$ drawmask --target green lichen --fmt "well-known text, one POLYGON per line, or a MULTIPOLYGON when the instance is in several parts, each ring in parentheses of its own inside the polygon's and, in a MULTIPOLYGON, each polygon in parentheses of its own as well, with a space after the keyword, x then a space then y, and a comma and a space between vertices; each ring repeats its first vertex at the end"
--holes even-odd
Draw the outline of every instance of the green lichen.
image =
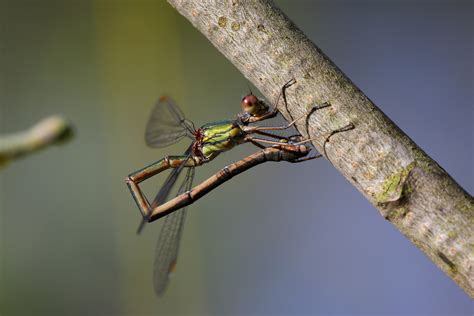
POLYGON ((469 213, 474 214, 474 207, 472 203, 472 201, 462 201, 462 202, 457 204, 455 207, 465 213, 469 213))
POLYGON ((415 166, 415 162, 413 162, 408 165, 397 172, 388 177, 384 182, 382 186, 382 191, 376 195, 375 199, 377 203, 381 204, 396 201, 400 199, 404 193, 408 193, 407 191, 403 191, 408 189, 411 192, 413 189, 405 185, 405 182, 410 172, 415 166))
POLYGON ((457 238, 458 236, 458 232, 453 231, 449 231, 447 235, 449 239, 452 239, 450 240, 457 238))
POLYGON ((233 31, 238 31, 240 28, 240 24, 237 22, 232 22, 231 27, 233 31))
POLYGON ((419 167, 426 173, 431 173, 433 172, 436 165, 432 159, 428 156, 426 154, 424 151, 414 145, 411 146, 411 151, 416 162, 418 167, 419 167))
POLYGON ((407 195, 412 193, 414 190, 413 186, 412 186, 408 183, 406 183, 406 186, 404 190, 404 194, 408 194, 407 195))
POLYGON ((392 222, 397 219, 402 219, 407 215, 408 211, 408 209, 403 207, 399 207, 401 208, 397 208, 388 213, 386 219, 390 220, 392 222))
POLYGON ((471 225, 474 225, 474 206, 473 199, 468 197, 466 198, 468 199, 463 199, 460 201, 455 205, 455 209, 459 210, 462 214, 464 214, 471 225))
POLYGON ((227 23, 227 18, 223 16, 222 16, 218 18, 218 25, 221 27, 226 27, 227 23))

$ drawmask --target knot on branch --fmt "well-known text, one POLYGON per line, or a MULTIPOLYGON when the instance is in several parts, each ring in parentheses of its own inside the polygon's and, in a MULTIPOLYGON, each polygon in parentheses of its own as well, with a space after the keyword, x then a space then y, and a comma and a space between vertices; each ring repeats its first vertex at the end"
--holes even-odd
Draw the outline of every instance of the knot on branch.
POLYGON ((411 173, 417 164, 413 161, 405 167, 388 177, 384 182, 382 186, 382 191, 375 197, 377 204, 380 208, 381 212, 385 219, 392 221, 397 218, 401 218, 405 217, 409 210, 403 207, 403 205, 406 200, 408 195, 413 192, 413 188, 408 181, 411 173))

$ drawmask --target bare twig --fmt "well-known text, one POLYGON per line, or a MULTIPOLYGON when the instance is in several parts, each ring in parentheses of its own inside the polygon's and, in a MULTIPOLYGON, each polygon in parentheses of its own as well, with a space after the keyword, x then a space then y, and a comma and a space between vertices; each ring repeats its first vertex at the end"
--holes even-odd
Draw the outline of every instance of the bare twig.
POLYGON ((72 129, 68 122, 58 116, 51 116, 51 117, 44 119, 28 130, 11 135, 0 136, 0 168, 11 161, 42 149, 52 144, 57 144, 69 140, 72 135, 72 129))
POLYGON ((326 146, 327 154, 337 169, 393 224, 470 295, 474 298, 474 232, 474 204, 472 196, 463 190, 439 165, 424 152, 386 116, 269 0, 230 0, 226 1, 210 0, 167 0, 211 41, 268 99, 273 100, 282 84, 292 77, 298 80, 288 100, 288 109, 279 109, 287 119, 298 117, 307 111, 306 106, 330 102, 332 106, 313 115, 306 123, 298 123, 297 127, 301 133, 315 138, 314 144, 319 150, 329 133, 350 123, 354 123, 355 129, 334 135, 326 146))

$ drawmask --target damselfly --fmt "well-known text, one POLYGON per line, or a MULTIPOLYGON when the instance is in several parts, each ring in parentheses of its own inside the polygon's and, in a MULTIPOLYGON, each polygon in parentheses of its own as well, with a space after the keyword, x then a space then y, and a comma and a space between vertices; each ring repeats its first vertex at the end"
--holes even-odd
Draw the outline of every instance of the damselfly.
MULTIPOLYGON (((155 255, 153 283, 156 294, 162 295, 168 283, 170 274, 174 271, 186 213, 186 207, 232 177, 257 165, 269 161, 278 161, 299 162, 320 157, 320 155, 309 156, 310 148, 304 144, 309 140, 302 140, 300 135, 288 137, 271 134, 271 131, 285 130, 294 125, 296 121, 307 116, 306 114, 283 126, 265 127, 248 125, 252 123, 261 121, 277 116, 277 103, 282 95, 286 106, 286 89, 296 82, 291 80, 282 87, 281 92, 273 108, 258 98, 251 92, 243 98, 241 104, 243 111, 235 120, 225 120, 207 124, 197 129, 192 122, 186 119, 177 105, 168 97, 161 97, 153 110, 146 128, 145 138, 148 146, 155 147, 163 147, 168 146, 186 137, 193 141, 183 155, 166 157, 128 176, 126 182, 143 216, 143 220, 137 232, 140 232, 145 222, 151 222, 166 215, 159 237, 155 255), (262 150, 224 168, 191 190, 196 167, 211 161, 221 153, 247 141, 263 149, 262 150), (167 169, 173 169, 160 190, 150 204, 137 184, 167 169), (169 201, 166 201, 184 167, 188 169, 186 175, 178 190, 177 196, 169 201)), ((330 105, 326 103, 322 105, 313 107, 310 112, 330 105)))

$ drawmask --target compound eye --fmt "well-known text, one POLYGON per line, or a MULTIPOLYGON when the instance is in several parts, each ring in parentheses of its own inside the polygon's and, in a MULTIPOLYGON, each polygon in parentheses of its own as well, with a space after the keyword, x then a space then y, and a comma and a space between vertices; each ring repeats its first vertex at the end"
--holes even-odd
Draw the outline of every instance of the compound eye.
POLYGON ((251 107, 255 106, 258 102, 258 98, 255 95, 251 94, 246 96, 242 99, 241 105, 244 110, 251 107))

